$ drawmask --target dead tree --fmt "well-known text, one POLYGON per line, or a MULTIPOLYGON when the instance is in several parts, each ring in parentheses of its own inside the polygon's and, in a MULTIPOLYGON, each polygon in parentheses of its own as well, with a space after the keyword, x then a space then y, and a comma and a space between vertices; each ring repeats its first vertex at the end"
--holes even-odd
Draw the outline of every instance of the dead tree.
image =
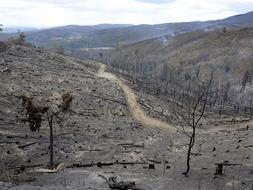
POLYGON ((194 102, 194 103, 189 106, 187 114, 182 114, 182 117, 183 119, 190 129, 189 131, 187 130, 183 127, 183 132, 190 138, 188 146, 187 157, 186 161, 187 167, 186 171, 182 173, 187 177, 188 176, 190 169, 190 163, 192 148, 194 147, 196 136, 196 131, 199 123, 201 119, 204 115, 207 103, 208 96, 211 83, 212 80, 210 80, 208 84, 205 86, 201 88, 203 89, 199 91, 198 96, 194 102))
POLYGON ((241 91, 240 89, 241 93, 244 92, 246 85, 249 81, 250 84, 250 74, 248 70, 244 73, 244 74, 241 81, 241 91))
POLYGON ((64 93, 61 97, 62 100, 60 104, 55 107, 53 107, 55 104, 43 106, 34 104, 33 99, 26 96, 19 96, 22 100, 22 105, 24 109, 25 113, 25 117, 22 121, 29 124, 30 130, 35 132, 39 130, 43 121, 47 121, 50 131, 50 138, 49 136, 50 144, 50 159, 49 168, 52 169, 54 168, 54 154, 53 156, 54 150, 53 152, 54 138, 53 129, 54 121, 58 124, 60 125, 70 117, 65 116, 67 111, 68 111, 73 98, 71 94, 69 93, 64 93))

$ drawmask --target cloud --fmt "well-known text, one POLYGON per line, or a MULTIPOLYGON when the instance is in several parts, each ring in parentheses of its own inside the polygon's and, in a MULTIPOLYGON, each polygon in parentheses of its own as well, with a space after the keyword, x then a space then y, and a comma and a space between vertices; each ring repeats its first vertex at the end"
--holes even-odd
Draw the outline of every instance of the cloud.
POLYGON ((169 3, 174 1, 176 0, 136 0, 136 1, 149 3, 158 4, 162 4, 169 3))
POLYGON ((48 27, 72 24, 89 25, 103 23, 107 23, 144 24, 149 24, 171 22, 177 22, 199 20, 204 20, 221 19, 233 15, 243 13, 250 11, 253 6, 252 0, 199 0, 7 0, 9 1, 0 0, 0 23, 2 23, 6 26, 19 26, 48 27))

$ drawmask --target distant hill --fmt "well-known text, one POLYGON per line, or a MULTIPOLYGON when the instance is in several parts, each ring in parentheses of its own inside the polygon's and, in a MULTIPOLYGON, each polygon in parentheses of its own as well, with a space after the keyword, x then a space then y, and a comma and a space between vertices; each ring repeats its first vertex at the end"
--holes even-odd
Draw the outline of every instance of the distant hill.
POLYGON ((245 26, 252 27, 253 19, 253 11, 249 12, 245 14, 242 14, 230 17, 222 20, 217 21, 215 21, 219 24, 227 26, 245 26))
POLYGON ((91 48, 100 47, 116 47, 119 45, 127 44, 153 38, 164 36, 174 36, 178 34, 183 33, 194 31, 199 29, 206 30, 213 30, 217 28, 226 27, 253 27, 253 11, 245 14, 233 16, 225 19, 212 21, 206 21, 202 22, 198 21, 194 22, 170 23, 163 24, 149 25, 137 25, 105 24, 90 26, 84 26, 72 25, 31 32, 27 32, 27 40, 32 43, 36 45, 43 46, 47 48, 54 46, 55 44, 63 46, 64 48, 71 49, 91 48))
POLYGON ((21 32, 28 32, 40 30, 36 28, 26 27, 5 27, 7 28, 4 27, 3 33, 16 33, 20 31, 21 32))
MULTIPOLYGON (((131 25, 115 24, 99 24, 101 25, 87 26, 71 25, 43 30, 40 31, 27 33, 27 40, 32 43, 38 45, 46 47, 50 47, 54 45, 55 43, 60 44, 64 47, 67 48, 76 48, 89 47, 89 43, 95 43, 93 37, 91 37, 91 34, 95 33, 97 31, 101 31, 109 29, 113 30, 114 29, 118 28, 122 28, 130 26, 131 25)), ((97 47, 93 45, 92 45, 92 47, 97 47)))

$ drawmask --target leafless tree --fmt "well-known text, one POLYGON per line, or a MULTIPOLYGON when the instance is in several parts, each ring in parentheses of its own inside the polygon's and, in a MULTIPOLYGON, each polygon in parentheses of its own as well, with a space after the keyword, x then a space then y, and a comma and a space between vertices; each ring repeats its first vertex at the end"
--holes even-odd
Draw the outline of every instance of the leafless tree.
POLYGON ((187 109, 189 109, 188 110, 186 114, 182 114, 182 117, 183 119, 190 129, 189 131, 187 130, 183 127, 183 132, 190 138, 188 146, 187 156, 186 165, 187 163, 187 168, 183 175, 188 176, 190 169, 190 165, 191 153, 195 143, 196 137, 196 131, 199 123, 201 119, 204 115, 207 103, 208 96, 209 92, 209 89, 211 85, 212 80, 210 80, 207 85, 204 86, 200 88, 198 95, 195 101, 193 99, 193 103, 190 103, 190 104, 187 109))

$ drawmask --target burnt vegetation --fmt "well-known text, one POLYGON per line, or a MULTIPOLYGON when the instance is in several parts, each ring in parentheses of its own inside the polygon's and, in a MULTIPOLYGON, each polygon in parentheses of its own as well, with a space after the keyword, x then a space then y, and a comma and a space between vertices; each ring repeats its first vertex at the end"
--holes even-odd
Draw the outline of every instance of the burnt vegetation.
MULTIPOLYGON (((213 31, 197 31, 179 35, 173 38, 167 36, 128 45, 120 46, 113 50, 95 51, 88 55, 90 59, 105 62, 108 66, 108 72, 114 73, 136 92, 136 97, 147 115, 167 122, 177 129, 177 134, 168 134, 162 129, 147 129, 132 118, 131 111, 127 111, 127 106, 122 89, 110 81, 97 77, 98 66, 96 62, 90 61, 83 61, 63 55, 64 49, 57 45, 52 49, 53 53, 41 53, 46 51, 40 48, 33 49, 25 41, 25 35, 20 32, 18 37, 5 42, 0 43, 0 53, 5 56, 2 61, 4 66, 1 72, 2 79, 15 79, 16 87, 1 85, 5 88, 4 101, 0 100, 5 107, 1 121, 10 120, 6 119, 12 100, 19 98, 22 109, 17 117, 19 122, 11 120, 11 124, 29 126, 30 131, 40 133, 42 128, 48 127, 46 141, 48 149, 44 148, 41 157, 49 153, 48 170, 53 173, 63 166, 55 161, 55 153, 61 152, 68 164, 67 168, 91 168, 95 166, 100 169, 110 167, 116 171, 122 170, 126 171, 132 167, 130 173, 137 170, 147 171, 148 175, 160 176, 171 177, 175 172, 185 175, 178 180, 192 180, 197 174, 204 175, 212 189, 217 182, 216 190, 220 189, 220 182, 224 186, 228 184, 224 179, 231 180, 233 189, 236 184, 234 177, 237 170, 232 169, 228 176, 224 175, 224 167, 247 167, 244 171, 240 168, 239 172, 245 172, 240 177, 242 189, 251 185, 252 181, 248 180, 250 175, 248 171, 251 156, 247 154, 253 145, 249 144, 251 135, 249 130, 251 126, 235 128, 221 132, 224 126, 212 133, 208 134, 212 127, 220 127, 216 120, 232 126, 236 123, 250 123, 253 113, 252 67, 252 43, 253 32, 252 28, 237 29, 224 28, 213 31), (20 94, 31 94, 18 96, 14 95, 19 91, 19 77, 26 80, 25 90, 20 94), (75 91, 75 100, 79 99, 78 103, 74 102, 72 93, 61 89, 62 85, 75 91), (58 140, 59 135, 70 143, 60 148, 58 140), (46 96, 57 88, 58 99, 52 99, 46 96), (20 73, 20 62, 23 58, 25 67, 30 68, 20 73), (31 86, 31 81, 36 79, 41 82, 39 86, 31 86), (66 127, 60 134, 56 134, 56 127, 66 127), (40 58, 40 64, 27 62, 36 58, 40 58), (70 124, 65 123, 74 115, 76 119, 70 124), (71 108, 72 104, 80 110, 74 112, 71 108), (36 72, 36 66, 39 71, 43 70, 45 77, 40 72, 36 72), (35 56, 30 59, 26 59, 28 54, 35 56), (202 166, 198 172, 194 167, 202 166), (217 173, 211 173, 215 166, 217 173), (246 154, 241 157, 239 150, 246 154), (202 144, 206 150, 201 150, 202 144), (227 160, 231 157, 233 163, 227 160), (71 153, 70 148, 75 149, 71 153), (71 155, 73 160, 69 162, 71 155)), ((136 181, 118 180, 113 171, 110 176, 96 175, 104 180, 110 189, 139 189, 136 181)), ((31 146, 39 145, 46 140, 41 135, 38 141, 18 145, 12 149, 5 151, 6 158, 12 154, 31 146)), ((8 141, 18 137, 8 132, 7 142, 0 142, 6 144, 19 144, 19 141, 8 141)), ((18 172, 22 173, 27 168, 39 166, 37 165, 20 165, 18 172)), ((197 179, 198 189, 201 189, 201 177, 197 179)), ((67 182, 64 176, 65 188, 67 182)), ((27 133, 23 138, 28 139, 27 133)), ((37 147, 36 152, 41 149, 37 147)))
POLYGON ((53 133, 54 123, 56 123, 60 126, 62 126, 62 123, 70 117, 65 114, 69 111, 71 103, 72 103, 73 97, 70 92, 67 92, 62 94, 61 99, 61 103, 55 107, 55 103, 51 101, 51 105, 46 106, 40 105, 35 105, 34 102, 33 98, 28 97, 23 95, 19 97, 22 100, 23 112, 25 112, 25 119, 20 120, 22 121, 29 124, 30 130, 33 132, 39 131, 43 121, 46 121, 50 130, 50 138, 49 136, 50 144, 50 161, 49 168, 53 169, 55 167, 54 163, 54 159, 53 155, 54 153, 53 149, 54 145, 54 135, 53 133))
MULTIPOLYGON (((231 123, 247 121, 252 117, 253 113, 252 94, 253 96, 252 85, 253 69, 252 60, 253 56, 252 51, 251 39, 253 35, 253 28, 236 29, 230 28, 223 28, 212 31, 204 31, 200 30, 184 34, 180 34, 174 38, 168 37, 157 38, 119 47, 114 50, 109 51, 105 51, 98 56, 94 55, 93 59, 105 62, 109 65, 110 71, 131 81, 132 87, 137 91, 147 93, 156 97, 162 101, 172 102, 173 111, 180 117, 178 118, 165 116, 168 120, 176 125, 182 126, 182 131, 189 139, 186 163, 187 168, 183 175, 188 176, 190 169, 190 162, 193 148, 196 141, 196 132, 203 118, 213 117, 222 118, 228 118, 231 123)), ((163 117, 163 110, 161 114, 163 117)))
POLYGON ((31 131, 39 131, 39 130, 41 126, 42 120, 43 122, 43 117, 46 113, 48 111, 49 107, 35 106, 32 101, 32 99, 25 96, 21 96, 20 98, 22 99, 22 105, 24 108, 26 117, 28 118, 24 119, 23 120, 23 121, 28 123, 31 131))
POLYGON ((120 47, 108 53, 104 53, 103 58, 95 58, 105 62, 109 65, 112 71, 124 76, 140 89, 164 99, 168 98, 172 98, 183 103, 187 101, 191 101, 191 98, 198 97, 199 86, 206 80, 206 77, 213 73, 213 81, 210 87, 208 99, 207 98, 208 109, 220 114, 251 116, 253 114, 251 85, 253 73, 252 68, 252 49, 250 40, 253 34, 252 28, 246 28, 242 29, 225 29, 207 32, 201 30, 179 35, 174 38, 166 37, 149 40, 130 45, 120 47), (240 48, 237 47, 240 43, 240 48))

